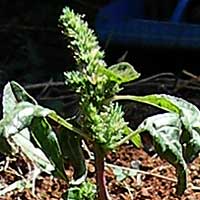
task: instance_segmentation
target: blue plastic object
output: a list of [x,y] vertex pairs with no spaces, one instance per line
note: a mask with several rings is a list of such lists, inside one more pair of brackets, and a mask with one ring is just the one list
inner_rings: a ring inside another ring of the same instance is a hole
[[186,9],[188,4],[189,4],[190,0],[179,0],[179,1],[171,18],[171,21],[174,22],[180,22],[184,13],[185,9]]
[[144,4],[143,0],[118,0],[112,2],[107,6],[101,9],[97,15],[96,22],[96,31],[99,38],[101,42],[106,43],[107,41],[111,44],[123,45],[128,46],[148,46],[155,47],[172,48],[176,48],[195,49],[200,48],[200,25],[181,22],[177,23],[180,19],[189,1],[190,0],[181,0],[178,4],[170,21],[159,21],[147,19],[144,18]]

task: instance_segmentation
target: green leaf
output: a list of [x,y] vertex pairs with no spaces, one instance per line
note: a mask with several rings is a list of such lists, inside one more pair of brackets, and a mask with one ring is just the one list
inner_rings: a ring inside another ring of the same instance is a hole
[[170,112],[173,112],[181,114],[181,110],[178,104],[177,106],[172,100],[174,98],[176,98],[169,95],[161,94],[152,94],[154,95],[138,96],[128,96],[130,95],[124,96],[119,96],[119,99],[124,99],[131,100],[139,102],[148,104]]
[[189,102],[181,98],[163,94],[159,94],[161,95],[148,95],[143,97],[139,96],[119,96],[119,99],[127,99],[136,101],[149,104],[160,108],[165,110],[179,114],[182,123],[184,128],[183,129],[181,137],[181,142],[183,147],[184,158],[187,162],[191,162],[198,154],[200,151],[200,112],[198,108],[196,106]]
[[48,159],[45,155],[42,150],[34,146],[32,142],[31,142],[29,138],[25,137],[25,135],[30,135],[26,133],[30,131],[26,128],[19,133],[20,134],[16,134],[12,136],[11,136],[13,141],[15,142],[15,146],[16,144],[26,156],[43,171],[49,173],[55,169],[55,168]]
[[120,82],[121,83],[129,82],[134,80],[138,78],[140,75],[134,68],[133,66],[126,62],[122,62],[117,64],[116,64],[109,67],[108,70],[109,70],[115,74],[118,78],[118,79]]
[[137,170],[139,169],[134,170],[136,169],[127,168],[126,170],[125,167],[122,167],[117,165],[113,165],[110,167],[112,167],[114,175],[116,176],[116,180],[119,182],[124,180],[125,178],[129,177],[133,177],[137,175]]
[[174,166],[176,167],[177,175],[178,179],[177,188],[177,194],[182,194],[186,188],[187,184],[187,168],[186,163],[183,156],[182,147],[180,140],[182,125],[179,115],[175,113],[167,113],[163,114],[159,114],[148,118],[143,121],[143,122],[139,127],[145,131],[148,131],[153,138],[153,143],[157,153],[163,158],[165,159]]
[[62,154],[65,159],[70,161],[74,169],[74,173],[73,178],[74,180],[70,183],[73,185],[78,185],[85,181],[87,174],[87,170],[85,160],[81,146],[81,139],[78,135],[71,131],[63,127],[61,127],[58,131],[58,139],[61,147],[62,153]]
[[[140,134],[134,134],[131,139],[130,139],[133,144],[138,148],[141,147],[142,143],[141,139]],[[131,128],[127,127],[126,135],[128,135],[134,132],[133,131]]]
[[68,189],[67,197],[64,199],[69,200],[77,200],[81,199],[80,195],[81,191],[79,187],[72,187]]
[[12,110],[12,112],[6,114],[4,117],[0,122],[0,138],[1,144],[0,151],[3,153],[8,154],[12,152],[10,151],[16,151],[11,146],[8,141],[9,137],[11,136],[19,133],[24,129],[30,126],[32,119],[37,116],[41,116],[45,117],[46,116],[53,111],[43,108],[43,107],[26,102],[20,102],[14,107],[6,105],[7,108]]
[[35,117],[44,117],[54,111],[52,111],[48,109],[42,107],[38,105],[34,105],[30,103],[26,102],[21,102],[16,105],[14,110],[8,115],[0,121],[0,126],[2,126],[4,130],[4,136],[7,137],[10,135],[15,134],[19,132],[23,129],[27,127],[31,124],[32,119]]
[[25,101],[27,101],[28,102],[36,105],[37,104],[36,100],[25,91],[23,87],[18,84],[17,82],[13,81],[12,81],[9,83],[13,93],[15,97],[18,102]]
[[106,75],[113,81],[120,84],[123,83],[132,81],[138,78],[140,75],[134,68],[133,66],[126,62],[121,62],[121,63],[113,65],[108,68],[106,68],[102,67],[98,69],[98,72],[103,73]]
[[35,140],[36,140],[37,143],[43,151],[53,163],[54,164],[56,168],[56,172],[58,175],[60,177],[66,180],[66,175],[64,169],[64,163],[63,158],[58,140],[56,135],[49,124],[45,118],[41,117],[37,117],[32,120],[31,127],[30,127]]
[[123,171],[121,168],[114,168],[113,171],[114,175],[115,173],[116,179],[118,182],[119,182],[125,179],[127,176]]
[[10,85],[10,83],[9,83],[4,87],[3,94],[3,98],[2,102],[3,106],[3,117],[6,117],[4,116],[11,114],[14,109],[15,105],[16,107],[17,101],[17,100],[14,95],[12,89]]
[[96,188],[95,184],[94,184],[89,181],[85,181],[87,182],[83,182],[79,187],[73,187],[69,188],[68,193],[66,200],[93,200],[97,198],[95,198],[96,194]]

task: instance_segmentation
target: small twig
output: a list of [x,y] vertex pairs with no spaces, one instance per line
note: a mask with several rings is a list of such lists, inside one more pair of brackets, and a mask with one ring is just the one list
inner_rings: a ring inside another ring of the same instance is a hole
[[50,78],[50,79],[47,83],[45,87],[44,87],[40,93],[37,98],[40,98],[42,95],[43,97],[43,95],[48,89],[53,82],[53,78]]
[[189,182],[188,187],[191,187],[192,190],[198,192],[200,191],[200,187],[198,186],[196,186],[191,183],[190,184]]
[[200,80],[200,76],[194,75],[193,73],[186,71],[188,70],[183,70],[182,72],[186,75],[190,77],[190,80],[184,80],[186,81],[180,80],[178,80],[175,87],[174,92],[176,92],[181,89],[184,88],[196,90],[199,90],[199,87],[191,86],[189,86],[189,84],[196,83],[196,85],[198,85],[197,82],[199,82]]
[[5,172],[19,177],[23,179],[24,179],[23,175],[19,173],[15,170],[9,167],[8,169],[4,170]]
[[174,73],[169,72],[165,72],[163,73],[156,74],[146,78],[141,79],[137,81],[135,81],[131,83],[125,84],[126,87],[130,87],[129,86],[131,87],[135,85],[136,85],[150,81],[154,80],[155,79],[163,77],[162,78],[165,76],[173,77],[176,78],[174,74]]
[[149,172],[137,169],[134,169],[122,166],[115,165],[107,163],[104,164],[107,166],[113,168],[119,168],[123,170],[129,171],[133,171],[137,173],[139,173],[150,176],[153,176],[157,178],[169,181],[175,183],[177,183],[177,180],[172,178],[171,178],[161,175]]
[[125,188],[128,192],[129,196],[131,200],[134,200],[134,197],[131,191],[130,186],[125,182],[127,181],[123,181],[123,183],[125,187]]
[[54,87],[65,86],[65,83],[61,81],[56,82],[52,82],[50,83],[48,82],[50,81],[46,82],[34,84],[25,85],[24,88],[29,90],[33,89],[37,89],[46,87],[48,84],[48,87]]
[[71,99],[77,97],[77,95],[75,94],[71,94],[69,95],[63,95],[55,97],[50,97],[52,96],[46,97],[40,97],[39,99],[44,101],[49,100],[62,100]]
[[196,75],[193,74],[193,73],[186,71],[188,70],[183,70],[182,72],[186,75],[187,75],[193,79],[197,79],[199,82],[200,78],[200,77]]

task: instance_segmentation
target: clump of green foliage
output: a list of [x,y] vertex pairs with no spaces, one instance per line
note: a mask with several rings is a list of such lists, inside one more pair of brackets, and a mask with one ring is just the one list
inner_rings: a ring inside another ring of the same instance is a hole
[[[129,63],[123,62],[108,67],[104,59],[104,53],[99,46],[97,39],[93,31],[88,28],[88,24],[84,21],[83,16],[74,13],[70,8],[65,7],[59,20],[63,34],[67,38],[69,46],[74,53],[76,64],[73,71],[64,73],[66,85],[75,91],[79,98],[79,111],[76,116],[68,121],[59,116],[55,111],[39,106],[35,100],[17,83],[13,81],[9,82],[5,87],[3,97],[3,118],[0,122],[0,132],[1,152],[5,154],[12,154],[20,149],[35,165],[39,170],[51,173],[65,180],[69,185],[69,190],[65,198],[68,199],[95,199],[104,200],[109,199],[109,195],[106,186],[104,174],[104,159],[106,154],[127,141],[132,141],[138,148],[141,144],[140,133],[149,132],[153,139],[153,144],[157,153],[176,168],[178,181],[177,186],[177,194],[182,195],[187,186],[187,163],[191,162],[200,152],[200,112],[197,107],[183,99],[163,94],[154,94],[145,96],[123,95],[118,95],[119,91],[123,90],[122,84],[136,80],[140,75]],[[127,122],[123,118],[124,114],[121,106],[119,100],[127,100],[140,102],[152,105],[162,109],[164,113],[149,117],[139,124],[137,130],[132,130]],[[85,182],[87,179],[87,169],[82,149],[82,141],[90,142],[93,150],[96,170],[96,188],[89,182]],[[64,166],[69,160],[74,168],[73,180],[69,180],[65,173]],[[55,124],[60,128],[54,129]]]

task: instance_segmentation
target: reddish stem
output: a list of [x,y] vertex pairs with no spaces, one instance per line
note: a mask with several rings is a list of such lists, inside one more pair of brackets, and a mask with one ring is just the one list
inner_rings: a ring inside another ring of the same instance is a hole
[[97,143],[95,146],[95,162],[96,174],[97,190],[98,200],[108,200],[110,199],[107,191],[106,184],[105,176],[104,171],[104,161],[105,153],[102,149]]

